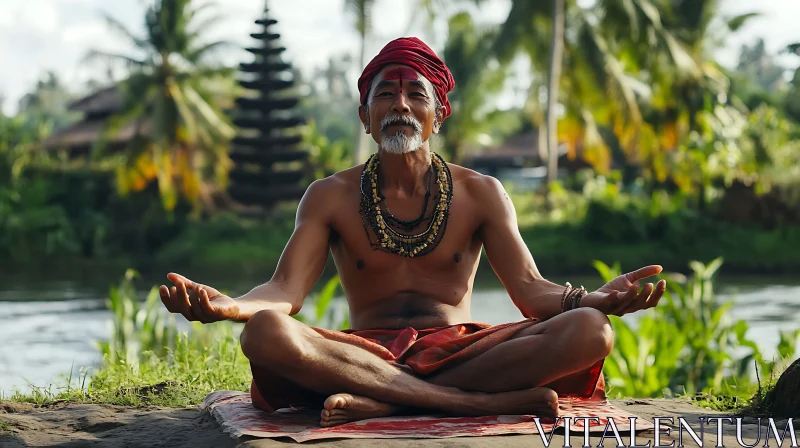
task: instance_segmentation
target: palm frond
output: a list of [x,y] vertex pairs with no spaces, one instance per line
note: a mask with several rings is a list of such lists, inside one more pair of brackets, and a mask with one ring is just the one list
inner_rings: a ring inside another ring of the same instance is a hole
[[[697,79],[702,74],[694,59],[682,43],[676,39],[673,33],[666,29],[662,21],[662,16],[658,8],[649,0],[635,0],[638,9],[646,22],[646,26],[654,37],[662,44],[671,61],[678,69],[677,73],[681,76],[686,76]],[[696,0],[701,2],[705,0]]]
[[585,12],[590,12],[599,15],[599,19],[604,25],[615,31],[620,30],[626,30],[635,38],[640,37],[641,27],[641,22],[635,0],[599,0],[594,6]]
[[223,40],[221,41],[214,41],[189,50],[184,57],[187,61],[193,64],[197,64],[210,54],[221,49],[236,47],[238,46],[231,41]]
[[695,77],[699,76],[701,72],[694,59],[687,51],[680,42],[679,42],[670,34],[664,34],[662,37],[666,43],[672,61],[679,70],[679,73],[684,73],[689,74]]
[[361,36],[365,36],[371,32],[371,25],[372,11],[374,4],[374,0],[345,0],[344,7],[345,5],[345,10],[351,12],[355,18],[355,27]]
[[188,33],[189,40],[192,41],[206,34],[208,31],[224,21],[226,17],[218,14],[205,18],[202,22],[197,22],[191,18],[189,20],[190,25]]
[[186,71],[177,73],[174,75],[176,79],[180,81],[191,80],[202,80],[207,81],[216,78],[226,78],[231,76],[236,73],[236,69],[232,67],[199,65],[192,68]]
[[740,29],[744,24],[752,18],[761,16],[761,13],[752,12],[750,13],[742,14],[731,18],[727,20],[727,25],[728,29],[732,31],[736,31]]
[[236,131],[209,105],[195,89],[187,86],[185,89],[186,98],[199,113],[209,127],[223,136],[227,138],[232,138]]
[[144,69],[150,65],[146,61],[137,59],[133,57],[126,55],[91,49],[81,60],[82,63],[92,63],[98,61],[102,61],[108,63],[120,63],[128,69]]
[[180,121],[185,129],[183,141],[190,146],[195,144],[198,137],[198,132],[199,128],[195,118],[188,107],[186,98],[184,96],[182,90],[177,83],[169,85],[169,93],[174,102],[180,117]]
[[106,24],[112,31],[125,38],[135,47],[141,50],[149,51],[150,47],[148,40],[137,36],[130,31],[124,24],[109,14],[104,12],[101,15],[106,23]]
[[190,7],[187,13],[188,17],[190,21],[201,13],[207,9],[213,8],[217,8],[219,5],[215,1],[211,0],[195,5],[191,5],[190,1]]
[[795,54],[795,55],[800,56],[800,42],[796,43],[790,44],[785,47],[784,52]]
[[585,60],[591,64],[594,60],[593,71],[599,74],[605,74],[608,84],[621,95],[629,118],[635,123],[639,123],[642,119],[637,100],[636,93],[631,82],[631,78],[624,71],[621,64],[611,52],[605,39],[591,22],[584,19],[582,36],[584,37],[580,46],[580,52],[585,55]]

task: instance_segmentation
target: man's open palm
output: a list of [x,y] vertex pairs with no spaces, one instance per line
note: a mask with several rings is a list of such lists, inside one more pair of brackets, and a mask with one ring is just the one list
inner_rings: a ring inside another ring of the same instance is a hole
[[655,286],[651,283],[647,283],[640,291],[638,281],[659,274],[662,270],[662,266],[652,265],[618,276],[594,292],[586,295],[581,301],[580,307],[590,307],[595,308],[609,315],[620,316],[644,309],[655,307],[666,290],[666,280],[660,280]]
[[198,321],[206,323],[238,318],[239,308],[235,300],[206,285],[199,284],[178,274],[171,273],[166,276],[176,286],[168,287],[161,284],[159,291],[163,303],[170,312],[182,314],[188,321]]

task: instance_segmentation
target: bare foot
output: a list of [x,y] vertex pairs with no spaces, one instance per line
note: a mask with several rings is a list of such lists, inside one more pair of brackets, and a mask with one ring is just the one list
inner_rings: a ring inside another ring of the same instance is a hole
[[[447,414],[458,416],[516,415],[534,415],[540,417],[557,417],[559,413],[557,393],[551,389],[543,387],[509,392],[493,393],[469,394],[457,409],[440,409]],[[321,414],[321,427],[331,427],[354,421],[374,418],[385,417],[398,414],[402,408],[384,403],[365,397],[342,393],[330,396],[324,403],[324,408]]]
[[386,417],[395,414],[400,408],[395,406],[379,402],[369,398],[342,393],[332,395],[325,400],[324,404],[324,408],[321,414],[321,427],[331,427],[354,421],[372,418]]
[[538,387],[531,389],[499,393],[483,394],[479,395],[474,402],[470,399],[461,411],[460,415],[534,415],[540,417],[557,417],[559,411],[557,393],[551,389],[543,387]]

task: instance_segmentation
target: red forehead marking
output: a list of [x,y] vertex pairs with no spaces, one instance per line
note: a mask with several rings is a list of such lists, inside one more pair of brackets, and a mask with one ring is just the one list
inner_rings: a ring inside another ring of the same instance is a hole
[[418,80],[418,75],[416,71],[410,68],[406,67],[399,67],[389,70],[384,73],[384,80],[393,80],[398,79],[402,82],[403,79],[410,80]]
[[384,74],[384,80],[393,80],[397,79],[399,83],[400,88],[400,92],[402,95],[403,79],[410,80],[418,80],[418,76],[415,70],[407,67],[398,67],[387,71]]

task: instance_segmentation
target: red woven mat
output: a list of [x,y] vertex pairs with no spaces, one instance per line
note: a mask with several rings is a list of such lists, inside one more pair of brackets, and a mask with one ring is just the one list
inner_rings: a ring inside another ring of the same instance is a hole
[[[252,407],[249,393],[229,391],[218,391],[210,394],[205,398],[201,407],[209,411],[221,425],[224,431],[235,437],[248,436],[272,438],[289,437],[298,442],[332,438],[445,438],[471,436],[490,436],[510,434],[539,434],[539,429],[531,415],[514,415],[474,417],[401,416],[365,420],[329,428],[319,427],[320,410],[306,410],[284,409],[274,413],[268,413]],[[593,401],[568,398],[561,398],[560,403],[562,417],[597,417],[599,420],[590,420],[590,433],[603,433],[610,418],[613,418],[614,424],[623,437],[630,433],[629,417],[638,417],[613,406],[608,401]],[[540,424],[545,436],[549,436],[554,426],[553,419],[541,419]],[[571,434],[584,434],[583,420],[570,422]],[[638,418],[635,425],[636,431],[654,428],[651,422]],[[564,420],[560,419],[558,426],[564,426]]]

